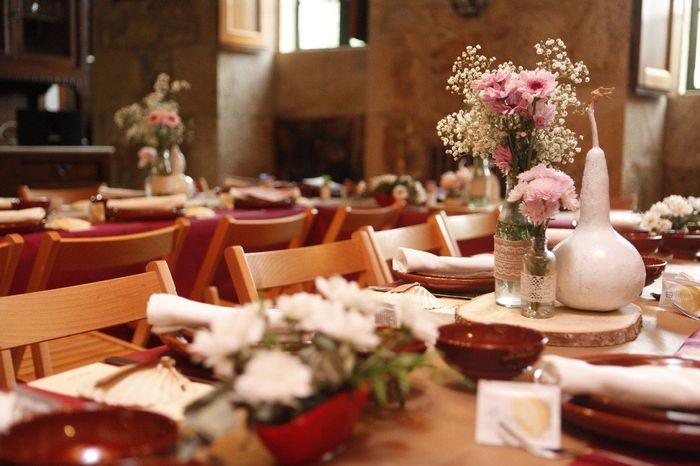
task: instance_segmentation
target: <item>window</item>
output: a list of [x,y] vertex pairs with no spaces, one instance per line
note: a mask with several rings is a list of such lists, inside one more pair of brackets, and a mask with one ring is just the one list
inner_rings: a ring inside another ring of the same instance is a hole
[[698,34],[698,28],[700,16],[700,0],[692,0],[689,14],[690,18],[689,38],[688,49],[688,65],[686,85],[686,90],[700,90],[700,42]]
[[280,0],[280,52],[287,52],[298,50],[325,49],[344,47],[361,47],[366,45],[367,35],[367,0]]

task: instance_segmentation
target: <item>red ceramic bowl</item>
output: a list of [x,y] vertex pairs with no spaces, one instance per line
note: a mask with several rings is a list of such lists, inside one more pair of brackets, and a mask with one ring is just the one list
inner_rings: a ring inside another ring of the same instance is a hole
[[662,245],[671,252],[676,259],[694,259],[700,249],[700,232],[669,231],[662,234]]
[[507,380],[515,377],[537,360],[548,340],[542,333],[532,329],[504,324],[491,324],[468,322],[462,322],[441,326],[436,346],[442,353],[447,363],[457,368],[464,375],[473,379],[498,379]]
[[619,233],[635,247],[642,256],[650,255],[657,251],[662,239],[662,236],[647,232],[635,231],[627,231]]
[[651,285],[655,280],[659,278],[665,269],[667,262],[661,258],[643,256],[642,258],[644,263],[646,274],[645,282],[644,287]]
[[43,466],[97,464],[112,463],[123,458],[147,456],[166,451],[173,448],[178,438],[178,428],[175,422],[164,416],[150,412],[119,408],[92,411],[62,412],[39,416],[27,422],[13,426],[7,434],[0,436],[0,464],[9,464]]

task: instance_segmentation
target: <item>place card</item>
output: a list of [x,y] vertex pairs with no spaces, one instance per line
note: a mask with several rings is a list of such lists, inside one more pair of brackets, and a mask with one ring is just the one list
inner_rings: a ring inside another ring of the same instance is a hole
[[517,382],[493,381],[481,380],[477,384],[476,442],[481,444],[521,446],[523,440],[535,446],[554,449],[560,447],[561,439],[561,392],[559,386]]

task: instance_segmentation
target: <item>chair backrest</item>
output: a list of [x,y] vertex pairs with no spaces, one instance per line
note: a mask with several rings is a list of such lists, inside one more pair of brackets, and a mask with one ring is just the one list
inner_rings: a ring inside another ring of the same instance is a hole
[[92,283],[23,294],[0,297],[0,353],[3,371],[0,375],[8,386],[14,385],[14,373],[11,349],[47,342],[52,340],[138,320],[145,319],[147,302],[152,293],[175,293],[175,288],[166,261],[156,261],[148,264],[144,273]]
[[24,243],[23,237],[18,234],[7,234],[0,246],[0,296],[4,296],[9,293]]
[[399,201],[389,206],[376,208],[355,208],[343,205],[338,207],[323,239],[323,243],[326,243],[349,238],[353,232],[363,226],[370,225],[376,230],[381,230],[393,228],[397,223],[406,202]]
[[279,294],[304,290],[313,292],[313,280],[318,276],[327,277],[338,274],[357,280],[361,286],[381,284],[381,272],[378,262],[365,238],[358,234],[349,239],[331,243],[281,250],[245,253],[241,246],[233,246],[226,249],[224,254],[239,302],[246,303],[259,300],[259,292],[264,292],[266,298],[271,298]]
[[302,246],[305,242],[317,213],[316,209],[310,208],[303,212],[292,216],[263,220],[236,220],[227,216],[223,217],[219,222],[215,231],[204,259],[194,282],[190,298],[196,300],[203,300],[205,296],[205,291],[212,282],[218,268],[222,261],[225,248],[235,245],[241,245],[245,250],[278,249]]
[[438,223],[441,227],[446,229],[446,235],[452,239],[448,249],[451,256],[461,256],[460,249],[458,243],[460,241],[494,235],[496,228],[496,224],[500,210],[495,208],[494,211],[489,213],[456,215],[448,216],[444,212],[440,212],[441,219]]
[[98,194],[100,186],[104,186],[105,182],[97,185],[71,188],[49,188],[41,189],[31,188],[26,185],[20,185],[17,191],[20,198],[24,200],[29,200],[46,197],[50,200],[53,206],[57,206],[87,199]]
[[361,227],[359,231],[367,236],[367,240],[378,259],[382,273],[382,281],[386,283],[394,280],[389,263],[401,247],[414,249],[436,253],[440,255],[453,255],[451,250],[452,240],[447,233],[447,229],[440,225],[443,219],[439,212],[430,216],[425,223],[380,231],[376,231],[370,226]]

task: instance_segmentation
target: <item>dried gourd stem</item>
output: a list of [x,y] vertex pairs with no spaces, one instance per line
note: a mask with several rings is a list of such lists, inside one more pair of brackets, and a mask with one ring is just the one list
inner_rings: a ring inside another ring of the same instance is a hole
[[614,87],[608,88],[604,87],[600,87],[591,92],[592,97],[591,102],[588,106],[587,110],[591,126],[593,147],[595,148],[599,148],[599,140],[598,135],[597,126],[594,114],[594,105],[597,100],[602,97],[608,97],[614,92]]

